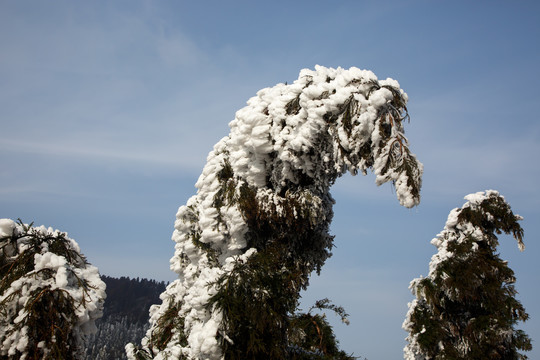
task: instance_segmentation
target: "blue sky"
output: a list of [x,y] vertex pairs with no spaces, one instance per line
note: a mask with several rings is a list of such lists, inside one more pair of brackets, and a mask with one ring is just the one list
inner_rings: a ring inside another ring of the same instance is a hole
[[526,251],[520,254],[514,239],[502,236],[500,251],[516,274],[519,297],[532,318],[521,326],[534,340],[530,359],[540,358],[540,243],[540,193],[538,189],[540,144],[538,85],[540,81],[540,3],[531,1],[287,1],[258,2],[254,1],[5,1],[0,1],[0,217],[17,218],[67,231],[79,244],[91,263],[98,266],[103,274],[173,280],[168,264],[174,245],[170,238],[177,208],[195,193],[194,184],[214,143],[228,134],[228,123],[251,96],[261,88],[296,79],[300,70],[317,65],[371,69],[379,78],[394,77],[408,94],[411,122],[405,128],[413,151],[425,165],[422,205],[411,210],[400,207],[389,185],[376,187],[373,176],[344,177],[334,186],[333,195],[337,201],[332,231],[336,236],[334,254],[304,295],[304,307],[325,296],[349,310],[351,325],[334,324],[343,349],[372,360],[401,358],[406,333],[400,328],[410,300],[409,281],[428,272],[429,260],[436,250],[429,242],[443,227],[450,209],[464,204],[463,195],[487,189],[498,189],[524,221]]

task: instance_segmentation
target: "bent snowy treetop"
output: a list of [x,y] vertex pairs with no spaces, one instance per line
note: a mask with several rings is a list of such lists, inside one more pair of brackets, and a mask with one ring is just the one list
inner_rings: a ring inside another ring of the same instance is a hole
[[[176,243],[175,255],[171,260],[171,269],[179,274],[179,279],[172,283],[162,295],[163,304],[150,310],[152,326],[143,342],[142,348],[128,347],[128,356],[160,359],[167,356],[218,359],[226,352],[234,359],[233,353],[247,355],[239,350],[243,346],[253,350],[254,344],[245,342],[242,333],[254,339],[259,335],[246,331],[255,327],[253,323],[262,319],[261,313],[282,314],[282,322],[257,325],[266,332],[260,336],[283,343],[287,312],[293,311],[301,289],[307,287],[309,274],[314,270],[318,271],[330,255],[333,238],[329,233],[333,202],[329,189],[335,180],[346,172],[366,174],[370,168],[376,176],[377,186],[389,181],[394,184],[399,202],[406,207],[417,205],[420,200],[422,165],[410,151],[404,134],[403,123],[408,117],[406,106],[407,96],[393,79],[379,80],[372,72],[355,68],[347,69],[317,66],[314,70],[301,70],[298,80],[291,84],[282,84],[260,90],[236,116],[230,124],[231,132],[216,144],[196,184],[197,194],[178,210],[173,239]],[[242,317],[230,310],[239,304],[245,304]],[[276,272],[288,282],[271,290],[270,285],[279,282]],[[261,348],[283,348],[284,344],[259,344]],[[282,304],[281,309],[265,308],[266,304]],[[256,289],[244,287],[250,283],[260,287]],[[248,304],[254,304],[252,315]]]

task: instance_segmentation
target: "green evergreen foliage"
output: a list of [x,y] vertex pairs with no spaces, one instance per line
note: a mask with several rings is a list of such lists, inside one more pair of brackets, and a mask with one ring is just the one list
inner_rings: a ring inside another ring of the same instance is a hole
[[519,248],[523,249],[523,230],[518,222],[522,218],[513,213],[503,197],[494,190],[466,197],[470,200],[463,208],[454,210],[450,215],[444,231],[433,241],[439,248],[439,253],[432,258],[429,277],[413,280],[411,287],[417,298],[411,305],[404,327],[409,333],[409,344],[405,349],[406,359],[527,359],[520,351],[527,351],[532,349],[530,338],[522,331],[513,329],[518,322],[529,318],[523,306],[515,297],[517,293],[514,287],[515,279],[514,273],[495,251],[498,245],[497,234],[512,234],[518,242]]
[[4,226],[10,228],[7,234],[0,237],[0,359],[81,359],[85,336],[87,332],[82,326],[94,327],[93,320],[101,314],[100,307],[103,301],[104,283],[93,281],[98,269],[90,266],[74,241],[68,238],[66,233],[24,224],[20,219],[17,224],[7,219],[2,219]]
[[288,331],[289,351],[291,355],[291,359],[298,360],[302,359],[341,360],[351,360],[356,359],[338,348],[339,341],[335,337],[333,330],[326,318],[326,314],[312,314],[313,309],[318,311],[330,310],[340,317],[343,323],[349,325],[348,315],[343,308],[333,304],[327,299],[316,301],[316,304],[309,309],[307,313],[297,313],[292,317]]
[[158,320],[158,325],[152,333],[150,338],[151,344],[150,348],[155,348],[159,350],[163,350],[172,337],[178,333],[180,329],[181,344],[186,344],[186,338],[181,329],[183,329],[184,323],[184,319],[179,313],[179,308],[173,303],[162,315]]
[[281,259],[283,253],[277,247],[270,250],[256,254],[247,262],[239,260],[230,274],[221,277],[216,284],[218,291],[210,300],[209,307],[216,307],[220,309],[223,315],[223,334],[221,340],[223,351],[227,359],[285,359],[287,348],[287,330],[289,326],[289,315],[296,309],[298,301],[299,273],[289,269]]
[[[222,189],[216,195],[214,201],[227,206],[237,205],[249,227],[247,236],[249,247],[258,251],[247,261],[238,258],[231,272],[221,277],[213,284],[218,291],[209,301],[208,309],[219,309],[223,316],[223,326],[222,333],[219,337],[223,352],[227,359],[287,359],[289,345],[287,335],[290,328],[290,318],[297,309],[301,289],[306,289],[309,281],[309,276],[313,270],[319,271],[326,257],[330,255],[333,237],[328,234],[328,227],[332,212],[330,201],[323,203],[320,198],[308,190],[294,192],[288,191],[282,196],[269,193],[257,198],[255,190],[246,185],[241,186],[237,195],[228,190],[231,180],[224,180]],[[313,253],[305,249],[318,247],[317,254],[326,253],[325,257],[313,257]],[[231,193],[222,200],[220,196]]]

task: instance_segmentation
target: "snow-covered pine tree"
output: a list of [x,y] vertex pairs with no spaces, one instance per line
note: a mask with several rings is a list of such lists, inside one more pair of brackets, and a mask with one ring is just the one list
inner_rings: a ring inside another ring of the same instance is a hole
[[416,297],[409,305],[409,310],[403,327],[409,334],[404,352],[406,360],[451,359],[481,360],[486,359],[527,359],[519,351],[531,350],[531,341],[523,331],[513,329],[517,322],[527,320],[528,316],[522,305],[515,297],[517,293],[514,287],[515,277],[513,272],[495,251],[498,245],[497,233],[512,234],[517,241],[520,251],[524,249],[522,229],[518,222],[522,218],[512,212],[510,206],[497,191],[490,190],[465,196],[467,202],[461,207],[450,211],[444,230],[431,241],[439,250],[432,258],[428,277],[413,279],[410,288]]
[[196,186],[197,194],[178,210],[173,237],[176,249],[170,268],[180,276],[161,294],[162,304],[151,309],[151,327],[140,348],[130,344],[126,348],[130,359],[285,359],[291,357],[288,335],[291,316],[297,308],[300,290],[306,289],[311,271],[319,271],[331,253],[333,238],[329,233],[333,202],[329,189],[337,178],[348,171],[353,174],[375,172],[377,185],[390,181],[394,184],[399,202],[407,208],[419,204],[422,166],[409,149],[403,126],[408,117],[406,108],[407,96],[393,79],[380,80],[369,70],[317,67],[313,70],[303,69],[294,84],[282,84],[260,90],[236,116],[230,124],[231,132],[214,146]]
[[35,227],[8,219],[0,219],[0,359],[25,359],[29,360],[46,359],[81,359],[83,355],[85,336],[95,331],[95,319],[100,318],[105,294],[105,285],[100,279],[97,268],[89,264],[81,253],[78,244],[63,232],[42,226]]

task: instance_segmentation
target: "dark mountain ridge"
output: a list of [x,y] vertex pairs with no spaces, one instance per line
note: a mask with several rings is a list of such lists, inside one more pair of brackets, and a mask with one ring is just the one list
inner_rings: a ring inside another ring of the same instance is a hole
[[149,309],[151,305],[160,303],[159,296],[164,290],[168,283],[145,279],[124,277],[117,278],[101,275],[102,280],[108,285],[106,291],[107,297],[104,304],[103,317],[96,322],[98,331],[88,339],[86,353],[86,360],[111,360],[126,359],[124,347],[127,343],[132,342],[139,343],[148,328]]

